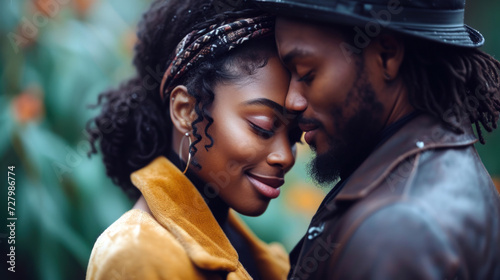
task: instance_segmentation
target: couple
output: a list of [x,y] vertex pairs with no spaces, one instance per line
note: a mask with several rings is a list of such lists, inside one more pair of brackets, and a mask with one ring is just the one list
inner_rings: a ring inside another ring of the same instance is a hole
[[[480,142],[484,143],[480,125],[488,131],[496,128],[500,112],[500,63],[478,49],[485,41],[480,33],[463,24],[464,1],[354,1],[258,0],[221,12],[211,0],[156,0],[140,22],[134,62],[138,75],[121,86],[102,95],[103,109],[90,128],[92,143],[100,146],[108,176],[138,202],[99,237],[93,249],[86,279],[252,279],[373,279],[500,279],[500,199],[473,146],[477,140],[472,130],[474,124]],[[244,215],[256,216],[263,213],[271,200],[279,195],[284,176],[295,162],[295,143],[300,141],[302,131],[306,142],[317,152],[310,171],[315,180],[323,184],[339,181],[324,199],[303,238],[288,257],[280,246],[265,244],[254,236],[230,209]]]

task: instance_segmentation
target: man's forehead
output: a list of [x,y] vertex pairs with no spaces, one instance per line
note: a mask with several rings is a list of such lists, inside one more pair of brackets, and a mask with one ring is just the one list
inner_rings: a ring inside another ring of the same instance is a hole
[[285,59],[286,55],[288,59],[307,56],[313,54],[319,50],[328,47],[336,33],[328,27],[313,23],[287,18],[278,18],[276,24],[276,35],[277,43],[281,58],[286,63]]
[[281,53],[282,61],[285,65],[289,65],[293,60],[303,58],[309,56],[313,54],[313,52],[306,49],[295,46],[289,49],[290,50],[284,49],[282,55]]
[[293,29],[315,29],[320,27],[320,26],[311,22],[306,21],[302,19],[295,18],[289,17],[281,17],[279,15],[276,19],[276,25],[277,29],[282,29],[279,31],[293,31]]
[[288,39],[297,39],[297,40],[306,38],[311,39],[313,38],[321,40],[323,38],[334,36],[340,34],[341,26],[337,25],[322,23],[300,19],[287,17],[278,17],[276,20],[276,36],[279,40],[282,37]]

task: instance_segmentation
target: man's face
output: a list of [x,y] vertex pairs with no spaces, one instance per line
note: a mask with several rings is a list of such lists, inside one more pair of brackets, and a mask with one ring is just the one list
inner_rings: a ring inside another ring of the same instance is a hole
[[365,53],[358,56],[347,54],[341,49],[346,37],[333,28],[279,18],[276,24],[276,36],[280,58],[291,73],[290,85],[285,104],[288,110],[301,112],[300,128],[305,132],[305,140],[317,154],[312,163],[312,175],[320,183],[329,183],[352,172],[366,157],[373,148],[377,141],[377,135],[382,128],[384,107],[377,95],[378,86],[370,80],[370,70],[373,62],[365,57],[370,56]]

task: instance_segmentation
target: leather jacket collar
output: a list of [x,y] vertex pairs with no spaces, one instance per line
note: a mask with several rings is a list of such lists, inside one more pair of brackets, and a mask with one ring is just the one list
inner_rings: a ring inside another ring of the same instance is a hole
[[334,200],[335,201],[348,201],[361,199],[369,194],[381,181],[385,180],[390,171],[411,155],[430,149],[473,145],[477,140],[472,131],[471,125],[464,120],[460,126],[465,132],[461,134],[455,133],[445,126],[440,120],[428,115],[422,114],[417,117],[398,131],[389,139],[372,153],[351,176],[349,180]]

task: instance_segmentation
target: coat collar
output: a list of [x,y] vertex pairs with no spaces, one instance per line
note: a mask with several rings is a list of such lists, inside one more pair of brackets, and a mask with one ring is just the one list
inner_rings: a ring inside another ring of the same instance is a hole
[[[213,270],[235,271],[239,264],[238,254],[222,230],[195,186],[169,161],[164,157],[159,157],[145,167],[133,173],[130,178],[134,184],[142,193],[154,217],[161,225],[172,233],[181,244],[194,264],[202,269]],[[229,223],[239,223],[232,216],[230,212]]]
[[393,169],[410,156],[429,149],[466,146],[474,144],[477,140],[474,135],[470,123],[464,121],[460,126],[464,129],[464,133],[460,134],[454,132],[445,126],[440,120],[428,115],[421,114],[404,126],[371,154],[354,172],[346,184],[334,200],[337,201],[345,201],[361,199],[367,195],[384,180]]

